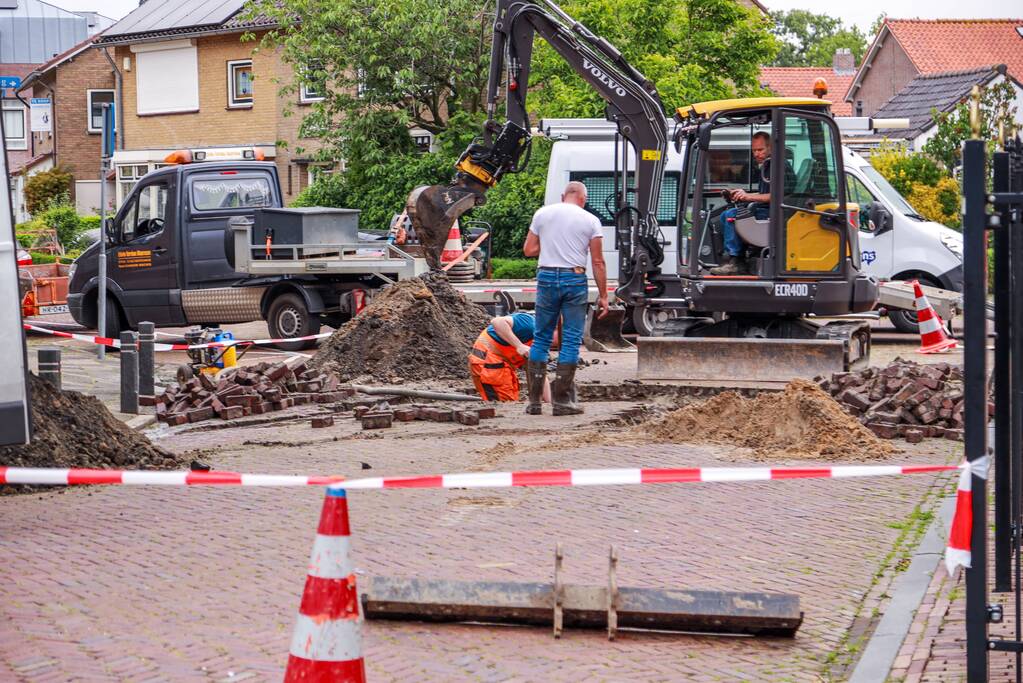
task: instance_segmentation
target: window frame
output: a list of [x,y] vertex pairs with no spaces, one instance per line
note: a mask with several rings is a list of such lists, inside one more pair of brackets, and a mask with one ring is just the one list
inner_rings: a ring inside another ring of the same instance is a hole
[[310,93],[310,87],[314,87],[306,83],[302,83],[300,86],[300,104],[310,104],[322,101],[326,99],[325,95],[321,94],[315,94],[315,90]]
[[8,137],[9,133],[6,124],[4,126],[4,145],[5,149],[15,151],[23,151],[29,149],[28,140],[29,135],[27,118],[28,112],[26,107],[19,100],[10,100],[6,98],[3,101],[2,111],[5,113],[8,111],[20,111],[22,119],[22,134],[20,138],[14,138]]
[[[116,89],[87,89],[87,100],[86,104],[87,112],[87,134],[102,134],[102,125],[97,128],[93,128],[93,96],[97,93],[110,93],[112,98],[110,103],[116,112],[117,103],[116,98]],[[118,116],[114,115],[114,128],[116,133]]]
[[187,191],[188,207],[189,213],[194,216],[199,216],[232,212],[251,212],[257,208],[271,208],[276,200],[273,184],[267,174],[257,174],[246,175],[238,174],[230,177],[235,180],[256,180],[265,183],[267,192],[264,197],[265,203],[261,206],[212,207],[208,208],[201,208],[196,201],[196,183],[225,180],[218,175],[198,174],[189,179]]
[[[246,109],[254,107],[254,84],[253,59],[242,59],[240,60],[229,60],[226,62],[228,86],[228,108],[233,109]],[[244,67],[248,67],[253,83],[252,92],[247,99],[241,99],[236,91],[236,80],[235,78],[236,70]]]

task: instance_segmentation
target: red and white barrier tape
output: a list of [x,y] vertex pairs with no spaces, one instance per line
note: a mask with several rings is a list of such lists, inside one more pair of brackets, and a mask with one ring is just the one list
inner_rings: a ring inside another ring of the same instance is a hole
[[969,569],[972,564],[972,534],[973,522],[972,499],[972,475],[987,480],[990,457],[984,456],[963,465],[958,484],[955,509],[945,554],[945,561],[948,572],[951,576],[958,565]]
[[[265,345],[313,340],[329,337],[333,332],[324,332],[319,334],[283,339],[233,340],[190,345],[181,344],[154,343],[154,351],[176,351],[237,346]],[[23,323],[23,329],[64,338],[68,338],[88,343],[115,347],[120,348],[120,341],[117,339],[66,332],[39,327],[28,323]]]
[[826,467],[738,468],[734,467],[595,469],[505,472],[487,473],[483,472],[403,477],[378,477],[346,480],[341,476],[307,476],[251,474],[222,471],[150,471],[0,467],[0,484],[77,485],[85,484],[291,486],[327,485],[348,490],[406,488],[472,488],[560,486],[626,485],[667,483],[738,482],[817,478],[844,478],[917,474],[958,470],[968,465],[847,465]]

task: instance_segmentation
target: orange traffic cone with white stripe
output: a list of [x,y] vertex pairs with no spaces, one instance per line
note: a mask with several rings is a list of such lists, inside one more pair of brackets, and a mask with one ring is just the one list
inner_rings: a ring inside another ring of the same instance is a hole
[[942,321],[926,298],[918,281],[913,280],[916,311],[921,338],[921,346],[916,352],[921,353],[939,353],[957,347],[957,341],[949,338],[945,332]]
[[442,252],[440,256],[441,263],[448,263],[457,259],[462,253],[462,244],[459,225],[456,219],[450,230]]
[[355,576],[350,557],[350,530],[346,494],[343,489],[328,487],[308,568],[307,577],[284,679],[285,683],[305,682],[366,683],[365,668],[361,650],[361,631],[363,616],[360,609]]

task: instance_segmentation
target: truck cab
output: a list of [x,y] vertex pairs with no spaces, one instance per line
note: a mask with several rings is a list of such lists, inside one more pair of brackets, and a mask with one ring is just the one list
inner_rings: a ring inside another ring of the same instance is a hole
[[[259,319],[266,286],[257,279],[238,274],[226,259],[225,238],[229,219],[241,216],[252,217],[257,208],[282,206],[276,167],[272,162],[231,162],[171,165],[147,174],[132,190],[115,215],[109,219],[103,230],[107,253],[107,325],[101,334],[112,337],[144,320],[163,326],[209,323],[246,322]],[[71,317],[84,326],[95,327],[98,319],[99,242],[95,243],[75,261],[70,279],[68,301]]]

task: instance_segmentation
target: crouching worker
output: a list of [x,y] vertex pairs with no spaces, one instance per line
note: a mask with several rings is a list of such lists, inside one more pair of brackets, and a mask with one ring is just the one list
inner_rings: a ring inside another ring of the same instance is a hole
[[[519,401],[520,387],[518,372],[527,362],[535,330],[535,319],[532,314],[517,312],[507,316],[495,317],[478,337],[468,357],[470,375],[479,394],[486,401]],[[550,402],[549,387],[545,384],[543,392],[544,400]]]

